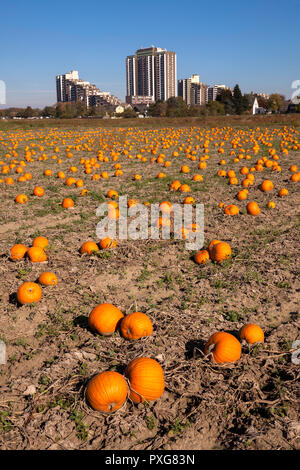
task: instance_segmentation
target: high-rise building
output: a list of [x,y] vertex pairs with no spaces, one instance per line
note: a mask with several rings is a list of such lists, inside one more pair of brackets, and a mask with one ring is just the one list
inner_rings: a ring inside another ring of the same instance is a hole
[[126,57],[126,81],[127,85],[126,96],[126,102],[132,101],[132,97],[139,96],[144,96],[156,101],[160,99],[164,101],[173,96],[177,96],[176,89],[176,79],[177,71],[176,56],[175,52],[168,51],[165,49],[153,47],[136,50],[136,54]]
[[57,102],[72,102],[81,103],[86,107],[102,105],[114,106],[122,104],[121,100],[108,92],[101,92],[95,85],[90,83],[90,82],[79,79],[79,72],[74,70],[69,73],[56,76]]
[[181,96],[188,106],[192,105],[197,106],[205,105],[207,101],[207,91],[209,87],[205,83],[200,82],[199,75],[193,74],[190,78],[178,80],[178,96]]
[[222,90],[230,90],[232,93],[232,89],[231,88],[226,86],[226,85],[215,84],[213,87],[209,87],[207,94],[207,97],[208,101],[215,101],[217,97],[217,96],[221,94]]

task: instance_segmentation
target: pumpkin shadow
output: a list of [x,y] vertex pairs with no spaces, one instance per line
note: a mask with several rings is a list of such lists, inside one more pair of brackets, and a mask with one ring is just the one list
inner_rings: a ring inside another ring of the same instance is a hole
[[225,332],[230,334],[234,336],[235,337],[240,341],[239,334],[239,330],[224,330]]
[[88,319],[87,317],[83,315],[78,315],[73,321],[74,326],[78,326],[83,329],[89,329],[88,324]]
[[9,303],[15,306],[20,307],[21,305],[18,300],[17,298],[17,294],[16,292],[9,294]]
[[185,353],[185,359],[189,360],[198,358],[202,356],[201,352],[204,352],[204,349],[206,341],[199,339],[195,340],[192,340],[188,341],[185,345],[186,348]]

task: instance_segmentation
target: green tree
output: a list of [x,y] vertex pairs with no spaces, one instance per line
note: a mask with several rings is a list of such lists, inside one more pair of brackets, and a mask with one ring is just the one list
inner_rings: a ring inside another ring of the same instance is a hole
[[234,114],[235,112],[235,106],[233,96],[231,90],[229,90],[223,89],[219,95],[217,96],[216,100],[224,104],[225,115],[226,114]]
[[136,112],[130,107],[129,107],[124,110],[124,111],[121,115],[121,117],[126,118],[136,118],[137,116]]
[[207,114],[212,115],[219,115],[217,114],[224,115],[225,113],[225,108],[224,104],[219,102],[220,101],[209,101],[206,107]]
[[167,105],[166,116],[171,117],[180,117],[187,116],[188,114],[188,108],[185,101],[184,101],[182,97],[170,97],[167,101]]
[[157,100],[156,102],[149,105],[148,111],[148,115],[150,116],[157,117],[161,117],[166,116],[167,104],[165,101],[161,100]]
[[267,100],[267,105],[269,110],[276,113],[277,112],[279,111],[284,102],[285,97],[284,96],[277,93],[275,93],[270,95],[268,101]]
[[242,114],[244,110],[244,105],[243,96],[240,89],[238,84],[236,84],[234,88],[233,95],[233,102],[236,114]]

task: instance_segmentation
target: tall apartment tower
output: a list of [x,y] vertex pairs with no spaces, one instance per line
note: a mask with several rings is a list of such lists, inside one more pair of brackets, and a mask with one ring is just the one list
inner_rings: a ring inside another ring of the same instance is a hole
[[136,50],[136,54],[126,57],[126,81],[127,85],[126,98],[126,102],[132,102],[133,97],[144,97],[151,98],[152,101],[162,100],[166,100],[171,97],[177,95],[176,90],[176,83],[177,69],[176,56],[175,52],[168,51],[165,49],[153,47]]
[[192,105],[195,106],[205,105],[207,101],[207,91],[209,87],[205,83],[200,82],[199,75],[193,74],[190,78],[178,80],[178,96],[181,96],[188,106]]

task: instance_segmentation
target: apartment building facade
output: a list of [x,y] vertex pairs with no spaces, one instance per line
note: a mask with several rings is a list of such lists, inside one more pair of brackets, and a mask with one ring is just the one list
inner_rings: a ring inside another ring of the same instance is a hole
[[134,98],[143,96],[152,101],[162,100],[166,100],[173,96],[177,96],[176,84],[177,68],[177,61],[175,52],[152,46],[149,48],[138,49],[135,54],[126,57],[126,102],[130,103]]
[[117,106],[122,104],[121,100],[108,92],[102,92],[96,86],[87,81],[80,80],[78,71],[73,70],[69,73],[56,76],[56,80],[57,102],[81,103],[86,107],[103,105],[112,106]]
[[198,74],[193,74],[190,78],[178,80],[178,96],[181,96],[188,106],[198,106],[205,105],[207,101],[207,95],[208,97],[207,91],[209,86],[201,82]]

